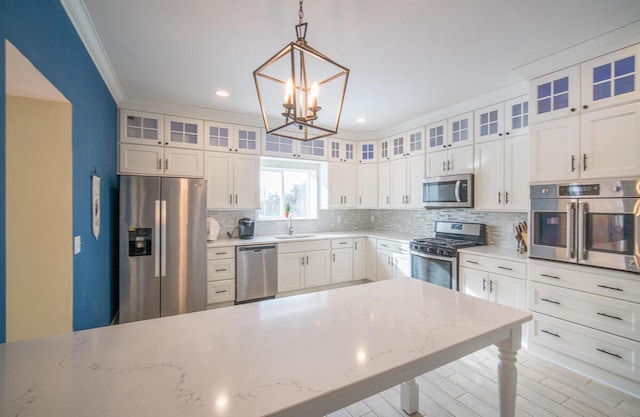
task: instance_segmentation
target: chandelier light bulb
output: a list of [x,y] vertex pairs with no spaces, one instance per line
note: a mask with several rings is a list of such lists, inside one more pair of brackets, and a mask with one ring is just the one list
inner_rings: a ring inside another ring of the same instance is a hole
[[293,81],[290,77],[286,82],[285,87],[285,91],[284,100],[285,106],[291,106],[293,103]]

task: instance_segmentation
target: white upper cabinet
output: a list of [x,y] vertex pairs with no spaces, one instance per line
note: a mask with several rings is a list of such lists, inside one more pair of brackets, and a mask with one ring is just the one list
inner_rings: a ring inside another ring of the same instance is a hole
[[407,141],[407,145],[404,156],[412,156],[424,154],[425,148],[424,142],[425,134],[425,129],[421,127],[410,131],[406,135]]
[[378,202],[378,167],[374,164],[359,164],[357,171],[357,199],[356,203],[358,208],[366,209],[377,208]]
[[336,162],[355,162],[357,157],[356,150],[356,142],[335,138],[329,138],[328,141],[328,160]]
[[377,151],[378,147],[378,141],[360,141],[356,142],[357,156],[357,161],[360,163],[375,163],[378,159],[378,155]]
[[391,143],[392,143],[390,138],[384,138],[386,139],[381,139],[378,143],[378,158],[379,162],[382,162],[387,161],[391,159]]
[[254,154],[259,154],[262,135],[262,129],[248,126],[237,126],[211,121],[204,121],[204,149],[212,151]]
[[327,138],[322,138],[309,141],[303,141],[295,140],[270,134],[266,134],[262,148],[262,155],[267,155],[281,157],[306,159],[323,160],[327,160]]
[[407,145],[406,136],[403,134],[399,134],[389,138],[389,155],[391,159],[396,159],[405,157],[407,150]]
[[530,85],[530,96],[532,111],[531,118],[531,122],[536,123],[561,117],[569,116],[576,113],[580,104],[580,90],[579,86],[580,74],[579,66],[574,66],[533,80]]
[[472,145],[474,141],[473,116],[473,112],[469,112],[447,120],[448,129],[447,134],[447,147],[456,147]]
[[164,133],[163,134],[164,122],[164,116],[159,114],[141,112],[123,109],[120,109],[120,134],[119,141],[122,143],[127,143],[147,145],[163,145]]
[[478,142],[497,139],[504,135],[504,103],[499,103],[475,111],[475,141]]
[[527,95],[515,98],[504,103],[505,113],[505,136],[516,136],[529,133],[529,100]]
[[186,118],[182,117],[165,115],[164,119],[165,125],[164,134],[165,132],[165,139],[164,146],[173,147],[195,149],[203,149],[203,121],[201,120]]
[[441,150],[445,150],[449,145],[448,141],[447,128],[448,125],[446,120],[435,123],[426,126],[426,142],[427,151],[429,152]]

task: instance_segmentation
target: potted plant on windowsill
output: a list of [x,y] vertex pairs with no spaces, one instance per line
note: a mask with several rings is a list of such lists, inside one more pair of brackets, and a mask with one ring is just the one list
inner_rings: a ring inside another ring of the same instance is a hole
[[290,203],[287,202],[286,204],[285,202],[284,213],[285,218],[288,218],[290,213],[291,208]]

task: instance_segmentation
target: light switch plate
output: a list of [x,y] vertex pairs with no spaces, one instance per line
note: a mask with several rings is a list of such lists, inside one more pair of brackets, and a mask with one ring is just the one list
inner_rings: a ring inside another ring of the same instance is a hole
[[79,235],[74,237],[74,255],[79,254],[81,251],[81,238]]

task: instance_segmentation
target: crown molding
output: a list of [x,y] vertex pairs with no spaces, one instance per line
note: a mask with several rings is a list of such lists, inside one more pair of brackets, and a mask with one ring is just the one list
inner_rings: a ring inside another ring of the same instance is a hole
[[575,45],[514,69],[514,71],[526,80],[530,80],[580,63],[595,58],[640,42],[640,20],[595,37],[584,41]]
[[124,94],[108,56],[97,34],[97,32],[84,3],[82,0],[60,0],[61,3],[79,36],[105,83],[116,103],[120,103],[124,99]]

